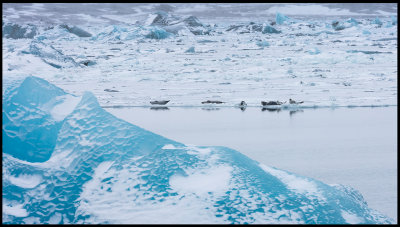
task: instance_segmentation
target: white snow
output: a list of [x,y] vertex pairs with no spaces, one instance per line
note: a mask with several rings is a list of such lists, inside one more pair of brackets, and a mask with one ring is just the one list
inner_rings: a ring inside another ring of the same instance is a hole
[[2,206],[3,210],[3,214],[11,215],[17,217],[24,217],[28,216],[28,212],[23,208],[23,204],[20,204],[13,202],[8,201],[3,199],[3,204]]
[[10,181],[13,184],[19,187],[24,188],[33,188],[40,184],[42,180],[42,177],[39,175],[21,174],[18,177],[11,175],[7,177]]
[[344,218],[347,223],[352,224],[359,224],[363,223],[363,219],[357,216],[356,214],[350,213],[344,210],[341,210],[341,214],[343,218]]
[[305,194],[311,196],[315,196],[319,198],[321,200],[325,200],[325,198],[320,192],[320,191],[315,183],[308,180],[307,179],[290,174],[284,171],[273,168],[270,167],[263,164],[259,164],[259,165],[263,170],[272,175],[276,177],[288,186],[288,188],[292,190],[301,194]]
[[60,121],[64,119],[67,115],[71,113],[79,102],[80,101],[80,97],[75,97],[71,95],[66,95],[62,98],[64,99],[63,102],[53,107],[53,109],[49,112],[56,121]]
[[165,145],[161,148],[167,150],[172,149],[176,149],[176,147],[175,146],[171,144],[166,144],[168,145]]
[[194,193],[199,196],[204,195],[210,192],[219,195],[223,195],[229,187],[229,182],[231,178],[232,167],[228,166],[213,166],[213,167],[192,173],[187,176],[176,175],[171,177],[170,182],[171,187],[175,190],[181,193]]

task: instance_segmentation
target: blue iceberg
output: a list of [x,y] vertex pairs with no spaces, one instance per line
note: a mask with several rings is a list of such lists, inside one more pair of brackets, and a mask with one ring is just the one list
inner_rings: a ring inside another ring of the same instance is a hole
[[293,20],[289,17],[278,12],[276,14],[276,24],[280,25],[285,24],[283,23],[287,21],[291,21]]
[[280,31],[279,31],[271,26],[268,25],[264,27],[262,31],[263,34],[271,33],[275,33],[277,34],[282,32]]
[[357,19],[352,18],[349,18],[346,22],[350,23],[352,27],[353,26],[357,26],[361,23],[356,20]]
[[380,26],[384,23],[378,18],[380,17],[376,17],[371,23],[371,24],[375,24],[379,26]]
[[110,25],[105,28],[100,32],[98,34],[91,37],[90,40],[98,41],[99,40],[109,41],[112,40],[124,40],[122,41],[137,39],[137,38],[141,38],[147,34],[144,32],[147,32],[145,28],[141,26],[132,26],[114,25]]
[[392,15],[391,18],[392,25],[397,25],[397,16]]
[[5,90],[3,100],[3,224],[42,223],[58,224],[77,223],[217,223],[327,223],[394,223],[390,219],[369,208],[359,192],[351,188],[340,185],[328,185],[316,180],[263,165],[234,150],[224,147],[206,147],[188,146],[153,133],[117,118],[100,107],[94,95],[88,91],[81,97],[73,96],[44,80],[36,77],[27,77],[23,82]]
[[150,29],[149,33],[145,36],[145,38],[156,39],[165,39],[171,36],[172,34],[168,32],[161,28],[155,27],[151,29]]

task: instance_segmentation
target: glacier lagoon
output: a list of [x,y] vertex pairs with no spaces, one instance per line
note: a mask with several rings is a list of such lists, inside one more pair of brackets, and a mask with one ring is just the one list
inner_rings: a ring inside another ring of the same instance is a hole
[[94,95],[87,91],[79,98],[70,94],[42,79],[28,76],[22,83],[9,88],[3,97],[3,223],[354,223],[393,223],[391,219],[370,208],[357,190],[343,185],[328,185],[320,181],[261,164],[228,147],[201,147],[179,143],[156,134],[117,118],[101,108]]
[[[326,156],[318,156],[311,142],[292,151],[287,160],[279,161],[279,153],[289,149],[284,141],[271,141],[277,148],[266,161],[275,162],[264,164],[260,156],[233,143],[224,147],[202,147],[187,145],[186,139],[174,139],[155,128],[143,127],[158,134],[153,133],[116,119],[97,107],[148,106],[151,100],[171,100],[166,106],[172,114],[175,107],[201,106],[201,102],[207,100],[222,100],[224,108],[232,108],[244,99],[249,104],[245,113],[274,114],[259,111],[261,99],[286,101],[293,98],[304,102],[297,111],[279,112],[277,116],[287,113],[293,119],[310,116],[313,123],[322,118],[325,108],[368,106],[381,107],[383,111],[397,107],[397,4],[190,4],[28,4],[3,4],[3,151],[3,223],[302,223],[381,223],[398,222],[385,216],[393,216],[387,209],[375,204],[369,193],[374,187],[353,184],[361,181],[344,182],[343,174],[334,179],[327,179],[289,159],[298,159],[305,149],[311,150],[306,161],[320,158],[322,162]],[[372,138],[363,149],[370,155],[384,147],[374,145]],[[214,117],[225,110],[211,106],[204,108]],[[339,152],[323,146],[325,152],[341,154],[349,143],[344,143]],[[393,158],[382,179],[392,177]],[[384,171],[366,160],[366,156],[358,161],[372,164],[369,171]],[[304,135],[313,131],[306,125],[299,125]],[[393,186],[380,188],[386,196],[393,191]],[[341,134],[333,134],[344,142],[350,140]],[[257,151],[256,140],[247,145]],[[206,135],[200,145],[210,145]],[[384,122],[396,122],[391,114]],[[361,116],[368,116],[366,108],[360,111]],[[337,183],[352,186],[361,193],[347,186],[333,185]],[[27,80],[18,91],[19,84],[30,75]],[[318,108],[314,118],[310,108]],[[344,119],[358,111],[348,111]],[[349,129],[349,125],[337,124],[343,129]],[[170,215],[183,212],[183,217]],[[360,143],[353,145],[358,152]],[[295,122],[285,119],[279,123]],[[114,214],[106,207],[116,209]],[[361,194],[365,194],[367,205]]]
[[360,191],[370,207],[377,209],[393,218],[397,217],[397,124],[396,120],[397,107],[320,108],[314,108],[291,110],[264,110],[260,107],[247,107],[243,112],[240,108],[222,107],[215,106],[206,108],[172,107],[165,109],[157,109],[146,107],[104,108],[109,112],[122,119],[156,133],[186,144],[200,144],[208,146],[228,146],[263,164],[275,167],[320,180],[329,184],[339,183],[351,186]]

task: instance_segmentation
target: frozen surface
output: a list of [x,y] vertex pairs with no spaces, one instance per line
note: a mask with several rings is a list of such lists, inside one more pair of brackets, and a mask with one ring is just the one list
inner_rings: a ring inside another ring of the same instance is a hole
[[248,107],[243,111],[239,108],[177,108],[171,107],[165,111],[148,108],[132,107],[130,108],[107,108],[106,110],[114,115],[131,123],[186,144],[200,144],[210,146],[228,146],[265,165],[272,166],[317,179],[330,184],[343,184],[352,186],[361,192],[369,206],[382,212],[396,219],[398,199],[397,192],[397,107],[388,107],[372,108],[368,107],[352,108],[326,108],[291,110],[264,110],[260,107]]
[[[249,106],[261,106],[260,102],[272,100],[286,101],[290,98],[305,102],[298,107],[355,106],[384,106],[397,105],[397,23],[396,4],[288,4],[238,4],[194,4],[189,6],[185,4],[131,4],[125,5],[111,4],[83,4],[71,10],[65,4],[5,4],[3,31],[9,31],[13,25],[17,34],[24,34],[19,38],[12,38],[7,33],[3,37],[3,82],[6,86],[14,80],[29,75],[39,76],[78,96],[88,89],[97,97],[101,106],[147,106],[154,99],[170,100],[168,106],[200,106],[203,100],[220,100],[227,106],[234,106],[244,99]],[[62,12],[62,17],[43,19],[43,15]],[[35,28],[35,36],[23,36],[28,28]],[[233,15],[228,13],[240,5],[241,15]],[[218,8],[221,14],[213,13]]]
[[[11,149],[14,145],[22,146],[27,143],[37,143],[46,139],[38,137],[42,132],[27,134],[24,139],[17,142],[10,142],[9,138],[15,138],[24,123],[31,121],[29,114],[22,117],[10,115],[13,107],[29,108],[32,113],[39,112],[37,119],[43,119],[42,123],[30,124],[32,129],[40,128],[55,120],[47,117],[52,106],[60,105],[52,101],[61,95],[65,95],[64,91],[42,79],[35,77],[27,77],[22,83],[6,91],[3,102],[3,202],[3,223],[204,223],[393,223],[393,220],[368,207],[361,194],[356,190],[346,186],[331,186],[319,181],[260,164],[236,151],[225,147],[200,147],[182,144],[153,133],[115,117],[100,107],[95,97],[89,92],[84,93],[74,110],[63,119],[57,129],[52,131],[57,140],[48,139],[48,143],[54,145],[49,158],[38,161],[35,154],[42,148],[31,148],[31,155],[25,155],[29,151]],[[40,94],[32,93],[32,87],[41,90]],[[48,109],[32,109],[47,105]],[[19,104],[9,101],[19,99]]]

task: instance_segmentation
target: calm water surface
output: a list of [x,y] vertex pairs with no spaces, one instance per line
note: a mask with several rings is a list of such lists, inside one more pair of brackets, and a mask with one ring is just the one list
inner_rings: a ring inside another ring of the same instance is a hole
[[243,110],[235,108],[188,108],[170,107],[166,109],[154,109],[139,107],[129,108],[107,108],[106,110],[118,117],[153,132],[182,143],[203,146],[226,146],[237,150],[259,162],[305,176],[317,179],[329,184],[343,184],[352,186],[361,192],[371,208],[376,209],[397,220],[397,107],[364,108],[306,109],[295,112],[287,110],[275,111],[264,110],[254,107]]

